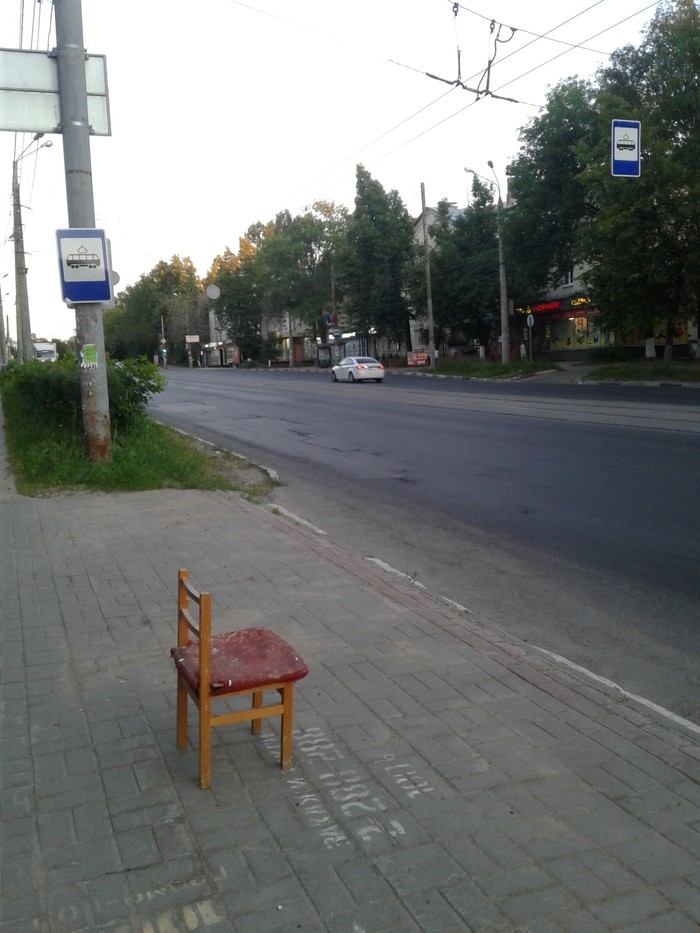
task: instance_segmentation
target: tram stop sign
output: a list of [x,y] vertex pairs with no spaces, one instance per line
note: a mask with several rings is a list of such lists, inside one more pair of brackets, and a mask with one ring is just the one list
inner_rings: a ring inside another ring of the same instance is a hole
[[611,172],[613,176],[639,177],[641,172],[640,150],[641,134],[641,125],[639,121],[623,120],[613,120],[611,138]]
[[57,231],[58,248],[63,299],[68,304],[93,303],[103,303],[111,301],[112,297],[109,256],[104,230],[71,228]]

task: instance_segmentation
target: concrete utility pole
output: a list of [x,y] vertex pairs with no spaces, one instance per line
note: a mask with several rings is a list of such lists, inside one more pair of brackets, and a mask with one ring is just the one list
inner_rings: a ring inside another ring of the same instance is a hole
[[17,360],[22,363],[30,359],[31,332],[29,314],[26,259],[24,246],[19,184],[18,179],[18,160],[14,160],[13,165],[12,190],[13,216],[13,232],[15,268],[16,314],[17,346]]
[[[2,299],[2,282],[0,278],[0,370],[5,368],[7,364],[7,345],[5,332]],[[3,279],[6,276],[2,276]]]
[[434,366],[436,362],[435,357],[435,344],[434,325],[430,270],[429,247],[427,234],[426,213],[425,188],[424,183],[421,183],[422,217],[422,230],[424,254],[426,281],[427,309],[428,321],[429,345],[429,353],[430,365]]
[[[95,228],[95,219],[90,152],[85,65],[86,56],[83,38],[81,0],[54,0],[57,42],[56,50],[64,157],[69,228]],[[102,314],[102,305],[98,303],[84,303],[75,305],[78,354],[81,361],[84,346],[95,347],[97,366],[86,366],[81,362],[81,396],[84,434],[89,458],[96,461],[111,461],[111,435]]]
[[[18,165],[31,148],[45,134],[37,133],[29,144],[13,161],[12,190],[13,218],[13,233],[15,264],[17,355],[18,362],[23,363],[33,359],[28,293],[26,257],[24,243]],[[40,149],[53,146],[52,140],[46,140],[34,149],[32,155]]]
[[500,304],[501,330],[501,358],[503,364],[508,364],[510,356],[510,341],[506,268],[505,264],[503,234],[503,203],[499,181],[495,171],[493,162],[488,159],[487,164],[491,169],[496,183],[498,195],[497,214],[497,225],[498,247]]

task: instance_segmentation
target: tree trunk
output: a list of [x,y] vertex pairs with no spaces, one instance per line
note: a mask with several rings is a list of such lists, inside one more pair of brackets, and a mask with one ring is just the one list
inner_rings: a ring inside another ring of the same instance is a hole
[[663,360],[664,364],[669,364],[672,362],[673,352],[673,341],[675,329],[675,321],[668,317],[666,325],[666,336]]

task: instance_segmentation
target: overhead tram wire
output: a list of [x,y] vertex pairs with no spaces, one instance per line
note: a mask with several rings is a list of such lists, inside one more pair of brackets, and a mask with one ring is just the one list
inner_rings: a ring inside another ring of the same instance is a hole
[[[503,62],[541,39],[545,39],[566,45],[567,49],[562,53],[548,60],[497,88],[497,91],[555,60],[570,51],[579,50],[589,51],[595,54],[609,55],[609,53],[589,48],[584,44],[587,40],[577,44],[570,44],[558,39],[551,37],[551,33],[605,2],[605,0],[597,0],[593,4],[553,28],[543,35],[534,34],[530,31],[516,27],[520,31],[533,37],[532,41],[508,54],[499,61]],[[369,148],[442,100],[447,95],[441,95],[431,102],[427,104],[386,131],[338,163],[296,190],[301,191],[311,186],[317,180],[325,177]],[[325,35],[317,30],[264,10],[245,0],[228,0],[228,2],[257,14],[273,19],[297,29],[308,31],[327,39]],[[408,140],[385,155],[390,155],[446,122],[472,105],[474,101]],[[453,9],[463,9],[470,14],[489,21],[493,19],[451,0],[447,0]],[[405,68],[419,74],[426,75],[427,71],[406,64],[391,58],[382,59],[398,67]],[[593,38],[604,33],[618,25],[658,4],[661,0],[657,0],[642,10],[622,20],[618,23],[596,34]],[[535,107],[539,105],[524,101],[513,101],[526,106]],[[483,72],[474,75],[468,80],[472,81],[480,77]],[[456,88],[452,87],[448,93]],[[455,23],[455,32],[457,28]]]
[[[607,0],[599,0],[542,34],[533,32],[520,26],[512,26],[500,23],[492,17],[480,13],[452,0],[447,0],[454,11],[462,10],[493,25],[506,26],[514,32],[522,33],[533,37],[531,41],[507,54],[499,61],[503,62],[528,48],[536,42],[545,39],[568,47],[562,55],[569,51],[579,50],[609,57],[611,53],[606,51],[592,48],[585,43],[648,11],[659,4],[663,0],[657,0],[608,27],[579,43],[570,43],[551,35],[556,31],[599,6]],[[556,60],[560,55],[549,59],[537,68]],[[473,80],[479,77],[479,73],[475,73],[469,80]],[[530,73],[530,71],[512,80],[516,80]]]
[[[552,38],[550,34],[601,4],[604,0],[597,0],[597,2],[571,17],[542,35],[534,34],[525,30],[519,30],[535,37],[529,43],[514,50],[499,60],[501,63],[529,47],[541,38],[568,46],[565,50],[533,67],[496,88],[497,92],[571,52],[581,50],[608,56],[610,53],[588,48],[587,43],[656,6],[662,0],[657,0],[578,43],[569,43]],[[318,180],[325,177],[410,121],[443,99],[446,95],[442,95],[406,118],[329,169],[302,186],[296,192],[309,188]],[[470,108],[483,98],[477,98],[466,105],[373,160],[377,162],[389,157]],[[423,74],[427,74],[424,70],[409,66],[392,59],[387,59],[390,63]],[[535,107],[542,106],[530,102],[518,101],[523,106]],[[480,72],[471,76],[468,80],[473,82],[484,73]],[[447,93],[451,93],[457,88],[453,85]],[[238,4],[240,0],[230,0]],[[250,6],[242,2],[242,6]],[[481,18],[481,14],[473,13]]]
[[454,92],[455,88],[451,88],[435,99],[396,124],[374,139],[340,161],[333,166],[314,178],[310,183],[306,184],[292,192],[292,194],[298,193],[318,181],[325,178],[333,172],[347,163],[392,133]]
[[[596,2],[587,7],[583,10],[542,34],[535,33],[521,27],[514,27],[509,25],[506,27],[516,32],[520,32],[533,37],[531,41],[506,54],[499,62],[503,63],[513,56],[523,51],[539,41],[545,39],[548,41],[553,42],[567,46],[565,51],[517,77],[506,84],[502,85],[498,90],[503,88],[549,63],[553,62],[568,52],[576,50],[587,51],[592,53],[609,57],[611,53],[604,51],[591,48],[585,44],[590,41],[618,26],[658,5],[662,0],[656,0],[640,10],[637,11],[624,18],[613,25],[595,34],[589,38],[579,43],[570,43],[552,36],[552,34],[564,26],[568,24],[602,4],[606,0],[596,0]],[[462,9],[474,16],[489,21],[492,25],[498,21],[472,10],[458,3],[452,3],[452,0],[446,0],[452,4],[453,11],[457,8]],[[480,73],[476,73],[472,77],[466,80],[472,81],[479,77]],[[495,64],[495,60],[492,60],[491,64]],[[470,88],[464,88],[468,90],[474,90]],[[435,77],[433,74],[429,77]]]
[[[42,31],[42,0],[32,0],[32,12],[28,51],[39,51],[42,43],[41,37]],[[26,49],[24,37],[25,11],[26,0],[20,0],[19,27],[18,48]],[[51,12],[46,30],[46,52],[51,48],[51,36],[53,21],[53,3],[50,3]],[[37,157],[33,161],[32,180],[29,199],[31,205],[37,168]],[[14,152],[16,157],[18,149],[18,132],[14,133]]]
[[[552,36],[552,33],[572,22],[579,17],[589,12],[607,0],[597,0],[593,4],[542,34],[535,33],[520,26],[516,27],[509,27],[515,29],[519,32],[534,37],[532,41],[537,41],[540,39],[546,39],[549,41],[566,45],[572,45],[564,40],[558,39]],[[476,17],[484,20],[490,23],[494,18],[491,16],[487,16],[458,3],[454,3],[453,10],[455,6]],[[601,50],[587,48],[581,45],[574,46],[574,47],[602,55],[609,55],[609,53]],[[516,51],[526,48],[533,43],[529,43]],[[452,0],[448,0],[451,4]]]
[[[499,86],[496,90],[499,91],[567,54],[580,48],[584,48],[583,43],[588,42],[658,5],[658,0],[612,25],[587,38],[580,45],[573,45],[566,50],[534,67]],[[380,161],[396,153],[406,146],[412,143],[441,126],[445,123],[479,103],[482,98],[476,98],[463,107],[412,137],[376,159],[375,161]],[[479,77],[479,72],[467,80],[473,80]],[[516,54],[520,50],[516,50],[508,56]],[[527,106],[537,106],[532,103]]]
[[[557,60],[572,51],[584,48],[583,43],[581,43],[570,48],[558,54],[505,83],[498,88],[498,91],[521,79],[529,75],[543,67]],[[639,15],[658,5],[661,0],[656,0],[640,10],[635,12],[593,35],[587,39],[582,41],[587,42],[625,23]]]

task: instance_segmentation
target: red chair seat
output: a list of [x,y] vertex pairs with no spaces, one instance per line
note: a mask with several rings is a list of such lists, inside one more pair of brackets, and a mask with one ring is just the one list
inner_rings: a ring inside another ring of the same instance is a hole
[[[284,683],[298,680],[308,675],[308,667],[290,645],[273,632],[265,628],[248,628],[211,636],[211,696],[218,696],[275,683]],[[194,692],[199,692],[199,645],[196,641],[189,644],[172,648],[170,652],[178,670]]]
[[[203,790],[211,784],[211,728],[241,722],[250,722],[253,735],[261,735],[262,719],[280,716],[280,765],[284,771],[292,765],[293,713],[295,682],[308,674],[308,667],[291,646],[267,628],[247,628],[216,635],[211,635],[211,594],[197,591],[189,580],[189,571],[183,567],[178,574],[177,646],[170,650],[177,672],[176,726],[177,746],[181,750],[187,746],[188,719],[188,700],[192,700],[199,714],[199,783]],[[248,696],[252,706],[245,708],[229,703],[224,711],[214,714],[211,701],[218,697],[230,698]],[[267,702],[268,694],[278,694],[277,701]],[[201,676],[201,670],[209,673],[204,681]]]

